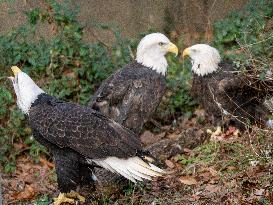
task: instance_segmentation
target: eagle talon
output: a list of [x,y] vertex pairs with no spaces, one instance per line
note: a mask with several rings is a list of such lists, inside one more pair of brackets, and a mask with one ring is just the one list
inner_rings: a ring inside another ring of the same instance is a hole
[[65,203],[74,204],[75,200],[73,199],[67,198],[65,193],[60,193],[58,197],[56,198],[54,198],[54,200],[53,205],[62,205],[60,204]]

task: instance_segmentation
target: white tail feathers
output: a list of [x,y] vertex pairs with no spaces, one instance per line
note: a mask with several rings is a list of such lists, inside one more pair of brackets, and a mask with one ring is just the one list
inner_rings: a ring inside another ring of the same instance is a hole
[[126,159],[122,159],[115,157],[109,157],[105,159],[102,159],[92,160],[93,162],[106,169],[112,172],[117,173],[123,176],[133,182],[136,183],[136,181],[143,181],[143,179],[151,180],[152,178],[150,177],[161,176],[165,172],[161,169],[150,163],[148,164],[138,157],[133,157]]

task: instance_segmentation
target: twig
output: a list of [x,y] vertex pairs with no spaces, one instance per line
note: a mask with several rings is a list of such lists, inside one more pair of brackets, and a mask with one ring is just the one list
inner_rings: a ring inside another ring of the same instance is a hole
[[155,126],[161,130],[162,128],[161,124],[155,120],[154,119],[150,119],[150,122],[155,125]]
[[[212,96],[212,98],[215,103],[218,107],[223,115],[228,115],[234,118],[245,125],[247,128],[247,124],[241,120],[240,121],[239,117],[232,114],[226,110],[222,107],[221,103],[218,102],[216,98],[211,89],[210,85],[208,85],[210,92]],[[242,109],[243,108],[239,108],[241,107],[237,105],[227,94],[228,93],[225,93],[229,98],[232,102],[233,101],[238,108]]]

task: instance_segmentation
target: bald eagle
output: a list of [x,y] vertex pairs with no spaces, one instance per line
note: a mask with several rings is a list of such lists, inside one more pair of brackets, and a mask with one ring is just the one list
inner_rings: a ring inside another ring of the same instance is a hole
[[165,56],[166,52],[178,53],[178,48],[164,35],[160,33],[151,33],[153,34],[146,35],[140,42],[137,48],[136,60],[135,60],[113,74],[105,80],[95,93],[89,105],[94,109],[102,113],[115,121],[128,128],[137,134],[140,132],[144,123],[149,120],[150,116],[154,113],[160,102],[165,92],[166,86],[165,77],[168,65]]
[[139,138],[133,132],[89,107],[85,107],[75,104],[61,101],[47,94],[35,84],[31,78],[17,67],[11,67],[15,77],[10,77],[17,97],[17,104],[20,109],[27,117],[29,124],[32,129],[34,138],[49,149],[53,156],[56,167],[58,186],[61,192],[53,204],[57,205],[66,202],[73,203],[73,199],[68,197],[78,197],[79,200],[84,201],[84,198],[74,191],[81,182],[82,175],[87,172],[82,172],[83,168],[88,169],[97,166],[119,174],[133,182],[140,181],[144,179],[151,180],[151,177],[160,176],[163,172],[161,169],[150,163],[152,158],[148,154],[142,150]]
[[231,61],[222,61],[218,50],[206,44],[197,44],[187,48],[183,52],[183,57],[188,56],[190,57],[192,64],[193,79],[191,92],[194,99],[196,99],[200,105],[204,108],[207,119],[214,124],[220,123],[226,115],[230,120],[228,122],[232,122],[239,128],[244,129],[249,123],[254,123],[263,124],[265,119],[265,115],[266,110],[263,105],[262,100],[265,94],[258,91],[249,85],[247,80],[240,74]]

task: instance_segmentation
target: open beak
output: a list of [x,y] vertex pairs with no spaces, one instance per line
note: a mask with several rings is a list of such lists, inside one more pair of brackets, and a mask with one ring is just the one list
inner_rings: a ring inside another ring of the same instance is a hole
[[16,66],[12,66],[11,69],[15,77],[19,72],[23,72]]
[[168,48],[168,50],[166,51],[173,53],[177,56],[178,54],[178,49],[176,45],[170,42]]
[[188,48],[187,48],[185,49],[184,50],[182,56],[184,59],[187,55],[188,57],[190,53],[190,49]]

